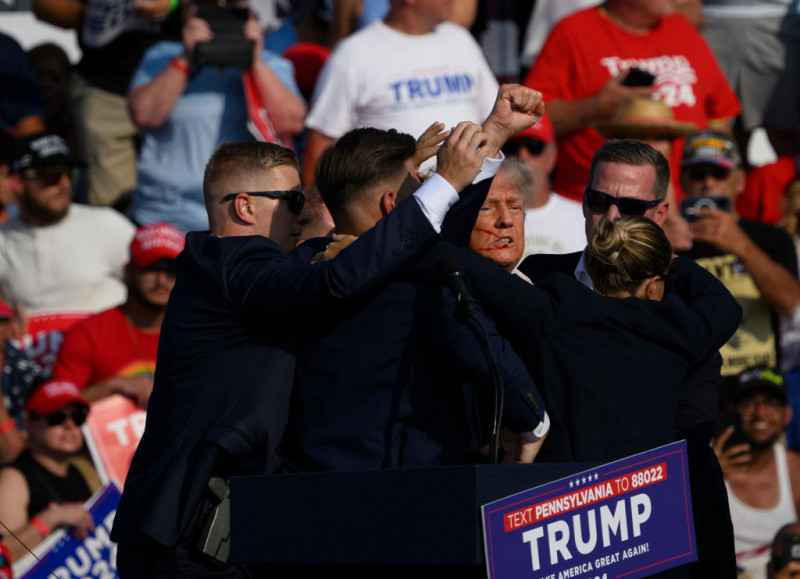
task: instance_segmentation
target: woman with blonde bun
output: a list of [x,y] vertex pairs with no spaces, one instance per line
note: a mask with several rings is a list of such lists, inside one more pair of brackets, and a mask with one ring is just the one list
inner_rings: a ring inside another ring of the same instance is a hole
[[[608,462],[674,441],[679,388],[689,371],[699,362],[708,359],[737,330],[742,311],[733,297],[713,275],[686,258],[672,258],[672,249],[661,228],[643,217],[625,217],[612,222],[601,222],[588,250],[594,291],[561,272],[552,273],[533,286],[473,252],[456,250],[456,254],[485,311],[492,316],[524,361],[546,401],[552,429],[536,461],[579,462]],[[674,281],[675,291],[666,291]]]
[[660,301],[663,297],[665,284],[670,279],[669,272],[672,260],[672,251],[670,243],[662,229],[650,220],[642,217],[624,217],[613,221],[602,221],[599,225],[590,245],[590,254],[589,267],[596,291],[607,296],[620,298],[635,297]]

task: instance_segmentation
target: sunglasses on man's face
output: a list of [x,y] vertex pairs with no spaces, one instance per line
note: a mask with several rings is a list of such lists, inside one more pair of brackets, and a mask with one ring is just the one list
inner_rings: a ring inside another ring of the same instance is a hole
[[528,138],[519,138],[507,141],[502,148],[504,155],[511,156],[515,156],[519,153],[520,149],[524,147],[532,156],[537,157],[542,154],[546,145],[545,143],[536,139]]
[[303,209],[305,202],[305,198],[302,192],[297,190],[281,190],[277,191],[265,191],[247,192],[233,193],[226,195],[221,199],[220,203],[224,203],[233,200],[240,194],[246,194],[252,196],[259,196],[277,199],[284,199],[288,201],[290,211],[295,215],[299,215]]
[[84,409],[79,409],[81,410],[69,411],[60,410],[50,414],[42,416],[50,427],[63,424],[69,417],[75,425],[79,427],[83,425],[87,419],[88,411]]
[[714,180],[721,181],[726,179],[730,173],[730,170],[724,167],[713,165],[696,165],[694,166],[690,166],[685,169],[687,177],[692,181],[703,181],[710,175]]
[[625,197],[614,197],[604,192],[596,190],[588,186],[584,190],[584,200],[588,208],[592,211],[598,213],[604,213],[608,211],[612,205],[617,206],[620,214],[624,216],[643,216],[646,211],[657,206],[662,201],[658,200],[653,200],[649,201],[635,198]]
[[54,186],[59,184],[63,176],[66,175],[71,178],[72,176],[72,169],[68,167],[47,167],[47,168],[35,170],[31,170],[24,175],[26,176],[38,179],[43,186],[48,187]]

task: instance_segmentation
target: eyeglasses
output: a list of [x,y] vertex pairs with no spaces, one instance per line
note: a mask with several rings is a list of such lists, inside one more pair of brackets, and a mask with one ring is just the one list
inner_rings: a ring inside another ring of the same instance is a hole
[[43,186],[48,187],[58,185],[64,175],[72,178],[72,169],[68,167],[55,166],[41,169],[30,169],[25,174],[26,177],[37,178]]
[[657,206],[662,200],[653,200],[649,201],[635,198],[625,197],[615,197],[587,186],[584,189],[584,200],[591,211],[598,213],[606,213],[612,205],[617,206],[620,214],[626,216],[643,216],[646,211]]
[[527,138],[519,138],[507,141],[502,148],[503,153],[508,156],[516,156],[523,146],[532,156],[538,156],[542,154],[547,144],[537,139]]
[[87,419],[88,411],[85,409],[75,410],[77,411],[68,412],[60,410],[50,414],[41,416],[46,420],[48,426],[57,426],[63,424],[69,417],[78,428],[83,425]]
[[226,195],[221,199],[220,203],[224,203],[233,200],[240,194],[246,194],[252,196],[261,196],[276,199],[286,199],[289,205],[289,209],[294,215],[299,215],[303,209],[305,202],[305,197],[301,191],[293,190],[285,190],[281,191],[268,191],[246,192],[233,193]]
[[684,169],[689,180],[694,181],[704,181],[709,175],[715,180],[721,181],[726,179],[730,173],[730,169],[716,165],[704,164],[706,165],[695,165],[687,167]]
[[772,396],[767,397],[756,397],[746,398],[739,401],[738,406],[740,410],[752,411],[762,404],[767,410],[776,410],[785,406],[785,403],[780,398]]

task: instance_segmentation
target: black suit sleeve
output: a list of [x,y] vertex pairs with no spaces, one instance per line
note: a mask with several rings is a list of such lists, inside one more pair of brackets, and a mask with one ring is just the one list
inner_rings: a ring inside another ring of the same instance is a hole
[[678,408],[676,418],[676,438],[697,439],[708,446],[714,433],[720,390],[723,381],[720,371],[722,364],[722,359],[719,353],[715,352],[712,356],[693,369],[680,386],[678,398]]
[[534,284],[540,282],[544,277],[552,272],[558,271],[572,277],[582,254],[582,251],[568,254],[537,254],[528,256],[518,265],[518,269],[530,279]]
[[490,260],[472,251],[459,249],[456,256],[477,296],[489,316],[497,322],[505,336],[517,347],[532,341],[536,341],[555,317],[555,305],[549,293],[528,283],[518,276],[509,273]]
[[553,300],[549,293],[533,286],[517,276],[509,273],[495,263],[473,251],[455,246],[445,241],[439,241],[431,249],[406,272],[414,281],[443,282],[438,266],[444,258],[455,258],[461,268],[466,274],[468,281],[484,310],[499,326],[503,335],[518,349],[521,345],[537,338],[531,331],[541,333],[546,325],[554,319],[555,309]]
[[720,389],[722,382],[720,371],[722,360],[718,350],[737,329],[742,317],[742,309],[727,289],[711,274],[690,259],[680,257],[673,259],[673,272],[677,277],[673,295],[666,299],[674,299],[678,297],[701,318],[702,330],[708,339],[700,338],[694,366],[680,386],[676,422],[676,434],[678,438],[685,438],[707,444],[713,434]]
[[[524,364],[512,347],[499,333],[494,325],[477,304],[474,311],[479,326],[483,328],[502,380],[505,397],[503,424],[513,432],[533,431],[544,418],[545,404]],[[485,355],[476,336],[468,326],[469,322],[460,315],[454,315],[455,303],[452,293],[445,289],[446,294],[445,306],[439,316],[440,342],[452,368],[457,369],[462,373],[462,378],[473,386],[485,399],[492,396],[492,378]]]
[[301,313],[305,314],[323,311],[335,299],[350,299],[366,295],[392,280],[427,249],[438,237],[416,201],[409,201],[400,205],[332,260],[310,266],[288,256],[274,243],[262,237],[241,245],[220,265],[227,295],[236,308],[253,316],[276,316],[284,318]]
[[[678,257],[673,260],[672,271],[676,275],[675,292],[681,299],[702,321],[697,328],[698,338],[697,343],[702,346],[697,352],[696,365],[708,359],[724,345],[736,331],[742,319],[742,310],[737,301],[717,278],[690,259]],[[676,299],[675,295],[669,295],[666,299]]]
[[493,178],[487,178],[476,184],[469,185],[461,194],[457,203],[450,208],[442,224],[441,237],[459,247],[468,247],[472,231],[481,208],[488,194]]

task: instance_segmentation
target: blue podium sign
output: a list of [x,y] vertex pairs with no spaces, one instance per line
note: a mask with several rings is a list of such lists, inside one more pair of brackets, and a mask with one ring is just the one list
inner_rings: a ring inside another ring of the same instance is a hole
[[587,579],[638,578],[697,560],[685,441],[679,441],[522,492],[483,506],[484,541],[488,574],[491,579],[560,579],[578,577]]

